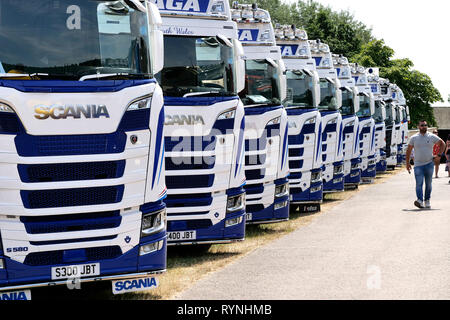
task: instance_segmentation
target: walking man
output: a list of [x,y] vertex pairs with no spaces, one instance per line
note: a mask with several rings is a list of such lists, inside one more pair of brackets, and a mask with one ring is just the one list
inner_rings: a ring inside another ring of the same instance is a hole
[[[417,199],[414,203],[415,206],[419,208],[425,208],[430,209],[431,207],[430,201],[432,189],[432,180],[434,168],[433,155],[433,148],[435,144],[438,144],[440,148],[440,155],[445,151],[445,142],[436,135],[432,134],[427,131],[428,127],[427,123],[424,119],[419,122],[419,132],[411,137],[408,146],[406,154],[406,167],[409,173],[411,173],[411,169],[410,158],[412,150],[414,149],[414,172],[416,183],[416,191]],[[423,196],[423,184],[425,180],[425,199]]]

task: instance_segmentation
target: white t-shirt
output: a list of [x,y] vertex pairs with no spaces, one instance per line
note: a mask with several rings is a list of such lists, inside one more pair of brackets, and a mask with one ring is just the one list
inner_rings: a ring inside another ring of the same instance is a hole
[[408,144],[414,147],[414,164],[416,167],[426,165],[433,161],[433,147],[436,143],[440,141],[439,137],[433,134],[428,132],[423,135],[419,132],[411,137]]

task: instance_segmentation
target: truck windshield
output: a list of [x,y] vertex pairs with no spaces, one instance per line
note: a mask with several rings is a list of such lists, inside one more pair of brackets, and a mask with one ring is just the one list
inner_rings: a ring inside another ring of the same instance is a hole
[[7,0],[0,0],[0,77],[7,75],[9,79],[12,74],[28,74],[40,73],[44,76],[49,77],[53,76],[63,80],[76,80],[85,75],[126,73],[141,77],[150,77],[150,70],[148,35],[148,20],[146,14],[128,7],[123,1],[69,0],[29,0],[25,1]]
[[287,85],[287,97],[283,104],[287,107],[290,106],[294,106],[302,108],[312,108],[314,105],[313,95],[314,89],[314,82],[313,77],[301,71],[286,71]]
[[338,105],[336,88],[334,84],[326,79],[320,79],[320,98],[319,109],[322,110],[338,110]]
[[377,122],[383,122],[384,121],[383,116],[383,108],[385,107],[385,103],[380,100],[376,100],[375,103],[375,114],[372,116],[376,123]]
[[389,124],[392,124],[395,119],[394,120],[395,116],[394,111],[394,105],[393,107],[392,103],[387,103],[386,108],[386,118],[385,122]]
[[279,80],[276,68],[266,60],[246,60],[245,64],[246,66],[246,88],[239,94],[244,105],[266,104],[273,105],[280,105],[281,101],[279,91]]
[[353,91],[350,90],[344,87],[342,89],[341,87],[342,95],[342,105],[340,111],[343,116],[353,115],[355,114],[354,109],[354,100]]
[[215,37],[164,36],[164,53],[165,55],[164,68],[157,77],[163,89],[165,96],[181,97],[190,93],[198,93],[204,96],[213,95],[235,95],[233,79],[233,48],[229,47],[222,43]]
[[360,103],[360,108],[357,114],[358,117],[369,117],[371,116],[370,105],[370,97],[366,96],[366,95],[361,93],[359,97]]

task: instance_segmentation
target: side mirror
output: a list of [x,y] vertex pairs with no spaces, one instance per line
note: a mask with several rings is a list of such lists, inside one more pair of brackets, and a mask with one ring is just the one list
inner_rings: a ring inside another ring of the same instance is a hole
[[159,11],[156,5],[147,1],[148,7],[149,31],[149,38],[151,58],[152,72],[154,75],[158,73],[163,69],[164,65],[164,36],[162,30],[161,32],[162,20]]
[[234,51],[233,49],[234,59],[235,79],[236,93],[240,93],[241,91],[245,89],[245,69],[244,50],[240,41],[236,39],[233,39],[233,43]]
[[340,90],[341,84],[339,79],[337,78],[333,80],[335,85],[337,96],[337,103],[336,110],[339,110],[342,106],[342,91]]
[[319,105],[321,100],[320,79],[320,78],[317,71],[314,71],[313,75],[314,91],[314,106],[316,109]]
[[359,91],[357,87],[355,87],[357,86],[353,87],[354,97],[354,106],[355,114],[357,114],[359,112],[360,108],[360,102]]
[[281,103],[286,100],[287,94],[287,87],[286,68],[284,63],[285,62],[281,59],[277,61],[278,63],[278,70],[277,68],[278,73],[279,83],[280,97]]
[[371,115],[374,115],[375,113],[375,101],[374,97],[372,93],[369,94],[370,98],[370,111]]

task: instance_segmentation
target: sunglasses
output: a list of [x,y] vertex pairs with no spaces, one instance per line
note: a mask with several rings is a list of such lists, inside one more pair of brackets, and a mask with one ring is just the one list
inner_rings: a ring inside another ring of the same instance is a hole
[[420,127],[427,127],[429,125],[425,124],[421,124]]

